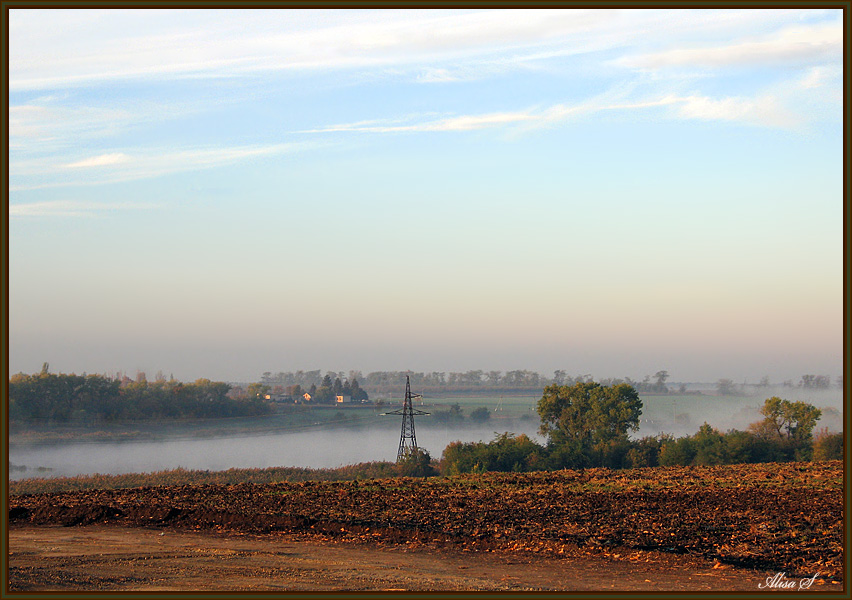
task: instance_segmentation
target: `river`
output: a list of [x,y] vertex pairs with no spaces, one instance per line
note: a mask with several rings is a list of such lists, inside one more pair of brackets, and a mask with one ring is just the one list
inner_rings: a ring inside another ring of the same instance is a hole
[[[395,461],[401,432],[394,428],[368,428],[354,429],[338,428],[295,432],[255,434],[206,438],[169,438],[149,441],[95,442],[68,442],[35,445],[13,444],[9,450],[9,463],[17,467],[10,471],[10,479],[143,472],[151,472],[179,468],[216,471],[232,468],[262,468],[280,466],[315,468],[330,468],[370,461]],[[460,428],[422,427],[417,430],[418,446],[425,448],[433,458],[440,458],[444,448],[453,441],[492,441],[497,425],[486,425],[478,428]],[[536,434],[537,423],[528,422],[513,428],[513,433],[525,433],[534,439],[541,440]]]

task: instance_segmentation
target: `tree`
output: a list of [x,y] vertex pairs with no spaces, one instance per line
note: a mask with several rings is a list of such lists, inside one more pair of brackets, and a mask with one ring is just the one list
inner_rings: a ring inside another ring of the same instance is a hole
[[677,439],[667,438],[662,441],[659,458],[659,464],[662,466],[685,466],[691,464],[696,455],[696,451],[692,437],[683,437]]
[[314,393],[312,393],[312,401],[313,401],[319,404],[331,404],[335,403],[334,394],[332,388],[324,385],[323,385],[315,389]]
[[485,407],[480,407],[472,410],[469,416],[470,420],[475,423],[484,423],[490,419],[490,411]]
[[821,417],[821,411],[814,406],[801,401],[792,402],[776,397],[766,399],[764,405],[759,412],[766,417],[765,421],[777,431],[779,436],[785,436],[789,439],[801,440],[810,439],[817,420]]
[[516,436],[509,432],[497,435],[490,443],[455,441],[446,446],[442,455],[441,470],[443,475],[456,475],[462,473],[479,473],[488,471],[517,472],[540,469],[544,449],[524,434]]
[[542,421],[539,432],[548,437],[551,448],[562,448],[569,453],[562,455],[574,466],[585,466],[577,463],[586,460],[592,464],[609,466],[620,460],[625,460],[629,447],[628,433],[638,429],[642,406],[642,402],[633,386],[623,383],[608,387],[595,382],[579,382],[571,386],[561,386],[554,384],[546,387],[536,407]]
[[843,433],[830,433],[825,427],[815,437],[813,456],[813,460],[838,460],[843,459]]
[[656,381],[653,387],[654,391],[658,393],[666,393],[668,390],[664,382],[669,378],[669,374],[666,370],[662,370],[657,372],[654,376]]
[[717,383],[717,390],[720,395],[730,396],[735,394],[735,386],[733,381],[729,379],[719,379]]
[[749,429],[761,438],[779,443],[787,458],[794,460],[808,460],[812,454],[812,433],[817,421],[823,413],[813,405],[800,401],[793,402],[777,397],[772,397],[765,400],[764,406],[760,408],[760,413],[765,417],[763,421],[752,424]]
[[401,476],[414,477],[426,477],[436,474],[431,464],[431,458],[427,450],[417,447],[408,451],[403,458],[397,465]]
[[464,415],[459,404],[457,403],[451,405],[449,411],[437,411],[432,414],[433,419],[435,423],[445,425],[460,424],[464,419]]
[[628,462],[628,466],[632,468],[651,467],[656,467],[659,463],[659,458],[663,437],[645,436],[632,444],[627,456]]
[[353,379],[350,386],[351,390],[351,396],[353,402],[364,402],[368,401],[369,397],[366,391],[363,390],[360,386],[357,379]]
[[269,386],[258,382],[248,385],[248,393],[251,398],[256,398],[263,399],[270,390]]
[[693,437],[693,447],[696,452],[691,464],[702,465],[715,465],[725,463],[724,440],[722,435],[705,422]]
[[826,375],[820,375],[806,374],[801,377],[801,380],[799,386],[805,389],[828,389],[830,386],[830,377]]

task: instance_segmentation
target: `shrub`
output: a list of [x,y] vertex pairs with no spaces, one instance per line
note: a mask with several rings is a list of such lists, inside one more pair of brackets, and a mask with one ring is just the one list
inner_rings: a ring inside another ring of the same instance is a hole
[[843,433],[829,433],[825,427],[816,436],[813,447],[813,460],[834,460],[843,458]]

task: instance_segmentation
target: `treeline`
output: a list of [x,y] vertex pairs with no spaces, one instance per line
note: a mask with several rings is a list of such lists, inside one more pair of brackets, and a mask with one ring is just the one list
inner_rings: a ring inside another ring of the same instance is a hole
[[290,383],[286,385],[271,382],[268,378],[259,383],[250,384],[245,392],[240,388],[235,388],[236,393],[278,401],[311,404],[335,404],[338,397],[348,398],[348,402],[364,403],[369,401],[369,394],[362,389],[356,377],[351,380],[335,376],[336,374],[329,372],[318,383],[312,383],[304,388],[300,383]]
[[[447,475],[495,471],[502,472],[521,472],[575,468],[577,463],[592,466],[603,466],[615,469],[664,466],[712,465],[775,462],[788,462],[805,459],[801,452],[796,459],[796,450],[782,440],[765,439],[746,431],[731,430],[722,434],[705,423],[695,435],[676,438],[666,435],[642,438],[615,449],[602,463],[597,465],[593,457],[580,458],[575,455],[572,460],[565,460],[566,456],[551,445],[541,445],[524,434],[516,435],[506,432],[497,436],[490,442],[453,442],[444,449],[441,461],[441,473]],[[843,458],[843,434],[823,431],[816,435],[807,455],[812,460],[839,460]]]
[[669,435],[650,436],[632,441],[627,434],[637,430],[642,404],[635,389],[628,385],[604,386],[594,382],[586,382],[568,386],[547,386],[537,408],[542,420],[540,432],[548,437],[544,446],[524,435],[501,434],[490,442],[453,442],[444,449],[441,460],[442,474],[495,471],[525,471],[605,467],[613,469],[664,466],[709,465],[839,459],[843,458],[842,435],[824,430],[814,437],[813,431],[822,411],[804,402],[792,402],[776,397],[768,398],[761,410],[764,419],[749,426],[747,431],[731,430],[723,434],[706,423],[693,435],[676,438]]
[[[432,392],[446,390],[460,390],[539,389],[549,385],[569,385],[592,382],[593,378],[591,374],[570,375],[564,370],[557,370],[549,377],[530,370],[494,371],[474,370],[454,372],[375,371],[365,375],[359,370],[340,372],[316,370],[305,371],[300,370],[293,372],[263,373],[260,382],[271,390],[299,386],[302,391],[307,391],[313,386],[317,388],[323,387],[323,379],[359,382],[364,389],[387,392],[404,385],[406,377],[410,377],[411,385],[420,391]],[[776,384],[771,383],[768,377],[763,377],[759,383],[737,385],[732,379],[719,379],[716,383],[716,390],[721,395],[747,395],[773,386],[809,390],[826,390],[832,387],[830,375],[804,374],[796,384],[792,379]],[[652,394],[688,393],[684,383],[672,388],[666,383],[670,376],[667,370],[661,370],[638,381],[629,377],[597,379],[599,383],[610,386],[625,383],[641,393]],[[835,381],[836,388],[843,389],[843,378],[839,375]]]
[[[374,371],[365,375],[360,371],[338,372],[328,371],[323,375],[322,370],[300,371],[292,372],[263,372],[260,383],[270,390],[277,389],[286,391],[296,386],[302,391],[307,391],[312,387],[318,389],[327,385],[329,381],[361,382],[361,387],[372,390],[393,390],[404,385],[406,377],[410,378],[411,385],[420,391],[494,389],[539,389],[551,384],[566,385],[592,381],[592,376],[588,374],[572,376],[563,370],[556,370],[551,378],[530,370],[496,371],[473,370],[461,372]],[[653,377],[649,375],[642,381],[635,381],[630,378],[602,379],[601,383],[608,385],[626,383],[633,386],[639,391],[665,393],[669,391],[664,383],[669,376],[666,371],[659,371]]]
[[9,378],[9,418],[11,423],[32,422],[68,423],[73,422],[90,424],[123,420],[146,420],[162,418],[213,418],[263,415],[271,412],[271,407],[258,397],[235,398],[230,395],[231,385],[202,378],[192,383],[161,379],[150,383],[141,372],[135,381],[128,378],[110,378],[100,375],[52,374],[46,364],[40,373],[31,375],[21,373]]
[[[759,383],[750,385],[746,384],[738,385],[730,379],[719,379],[716,384],[716,389],[718,394],[727,396],[734,395],[747,395],[751,389],[757,391],[771,387],[781,387],[789,389],[795,388],[808,391],[824,391],[832,388],[831,378],[827,375],[804,374],[797,383],[792,380],[784,380],[780,385],[771,383],[768,377],[763,377]],[[843,391],[843,376],[838,376],[835,381],[836,388]]]

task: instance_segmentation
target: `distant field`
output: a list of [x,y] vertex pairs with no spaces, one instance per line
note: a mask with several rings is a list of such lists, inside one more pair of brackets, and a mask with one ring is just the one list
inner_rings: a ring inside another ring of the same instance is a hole
[[484,395],[439,395],[429,396],[424,399],[424,404],[430,405],[440,410],[446,410],[454,404],[458,404],[466,416],[473,410],[482,407],[486,408],[495,416],[511,416],[518,417],[526,415],[538,417],[536,411],[536,405],[541,396],[541,391],[536,395],[532,394],[512,395],[508,394],[502,395],[494,395],[490,394]]
[[[402,407],[402,398],[382,399],[382,404],[331,406],[276,405],[276,413],[267,416],[217,419],[188,419],[128,422],[87,426],[50,426],[38,425],[15,427],[11,430],[10,441],[14,444],[48,443],[58,441],[111,441],[184,437],[211,437],[261,433],[281,433],[317,430],[339,427],[390,428],[400,426],[396,417],[382,414]],[[678,436],[693,435],[705,421],[721,431],[747,428],[749,424],[762,419],[759,410],[765,398],[761,396],[720,396],[708,394],[683,394],[657,395],[641,394],[643,404],[640,427],[636,436],[666,434]],[[460,407],[466,424],[471,411],[485,407],[496,430],[512,430],[518,420],[539,422],[536,406],[542,391],[508,391],[498,394],[492,391],[426,394],[414,402],[415,407],[433,413],[448,412],[455,403]],[[839,393],[802,397],[818,407],[842,407],[842,397]],[[839,413],[825,414],[816,427],[828,427],[835,431],[843,430]],[[441,422],[437,419],[423,417],[418,420],[418,427],[430,427]],[[784,390],[768,390],[765,394],[780,393]]]

